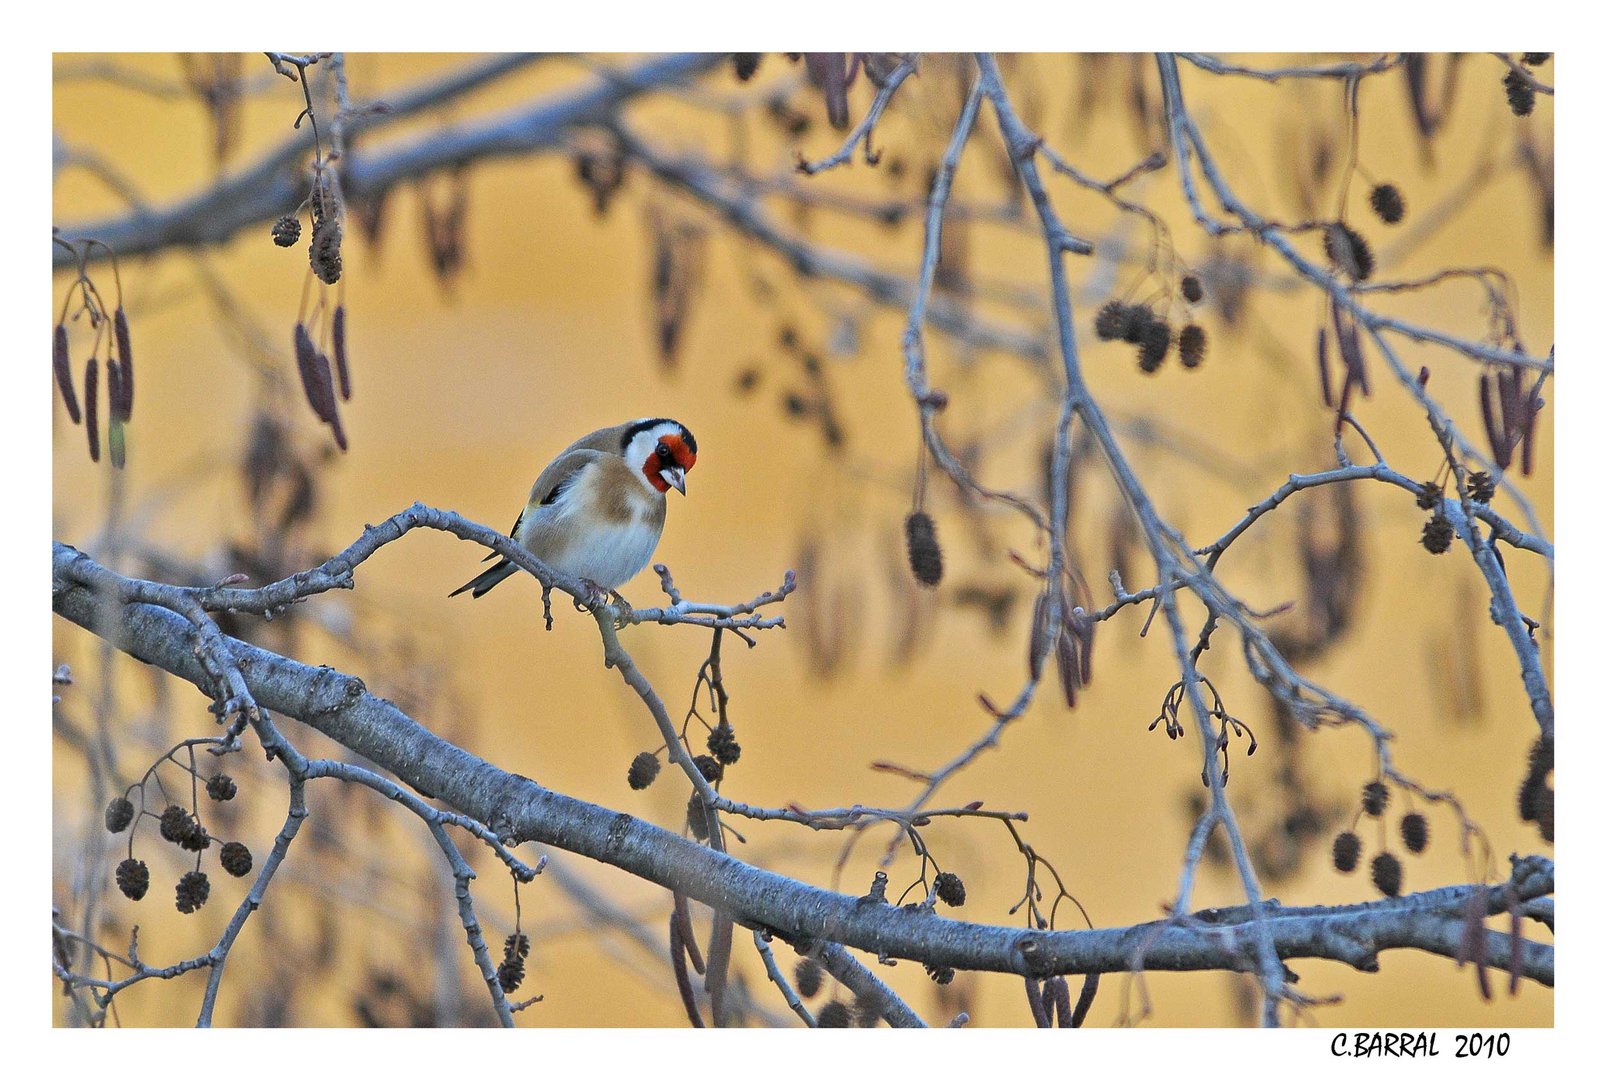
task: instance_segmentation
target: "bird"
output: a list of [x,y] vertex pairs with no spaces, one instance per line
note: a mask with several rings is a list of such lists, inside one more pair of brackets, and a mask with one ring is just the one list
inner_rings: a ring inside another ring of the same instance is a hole
[[[593,587],[598,598],[608,594],[619,599],[616,589],[639,573],[653,556],[664,527],[670,488],[686,495],[685,474],[696,464],[697,439],[677,420],[661,417],[641,419],[594,431],[569,445],[540,473],[509,535],[544,563]],[[468,591],[477,599],[518,570],[505,558],[451,593],[451,598]]]

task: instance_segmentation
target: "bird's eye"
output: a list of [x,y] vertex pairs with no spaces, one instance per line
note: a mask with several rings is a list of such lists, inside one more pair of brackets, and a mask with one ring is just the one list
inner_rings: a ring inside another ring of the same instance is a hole
[[656,454],[659,459],[665,461],[669,460],[671,456],[671,452],[665,444],[659,443],[656,449]]

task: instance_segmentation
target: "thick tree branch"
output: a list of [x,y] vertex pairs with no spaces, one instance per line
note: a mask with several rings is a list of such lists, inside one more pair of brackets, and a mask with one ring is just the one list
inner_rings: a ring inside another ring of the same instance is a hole
[[[582,87],[482,121],[432,131],[427,137],[350,151],[341,165],[341,184],[346,195],[359,200],[377,195],[397,183],[446,168],[492,158],[535,153],[559,146],[570,127],[604,121],[621,105],[640,94],[682,81],[719,63],[721,53],[676,54],[650,60],[624,72],[592,79]],[[136,210],[121,217],[61,225],[62,236],[96,238],[120,256],[151,253],[173,246],[190,247],[221,244],[243,229],[292,210],[305,197],[308,181],[305,164],[313,142],[310,130],[302,130],[240,172],[162,209]],[[394,97],[387,112],[363,111],[344,122],[348,139],[459,96],[540,56],[502,57]],[[54,245],[53,264],[59,269],[75,263],[73,254]]]
[[[569,797],[515,776],[436,736],[391,703],[367,692],[361,680],[326,667],[314,667],[226,637],[231,655],[260,705],[310,726],[462,813],[487,823],[508,841],[536,841],[596,859],[730,913],[750,929],[766,928],[792,942],[832,941],[875,954],[965,969],[1039,975],[1132,970],[1140,957],[1145,970],[1252,970],[1254,963],[1249,937],[1221,911],[1214,920],[1176,919],[1108,930],[1036,931],[965,923],[834,893],[744,863],[621,812]],[[1280,958],[1327,957],[1370,970],[1383,950],[1406,948],[1442,952],[1443,920],[1459,912],[1472,885],[1366,904],[1281,916],[1269,901],[1261,922]],[[53,608],[60,616],[105,638],[127,654],[205,688],[210,678],[193,652],[190,623],[170,610],[138,602],[105,604],[90,585],[110,573],[69,547],[57,543],[53,555]],[[1519,974],[1549,986],[1553,980],[1553,947],[1529,942],[1522,951]]]

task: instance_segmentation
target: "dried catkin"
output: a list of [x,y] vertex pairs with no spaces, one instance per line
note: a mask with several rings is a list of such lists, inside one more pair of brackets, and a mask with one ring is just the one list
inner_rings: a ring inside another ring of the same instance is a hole
[[64,325],[59,324],[55,327],[53,343],[53,364],[57,385],[70,418],[75,425],[81,422],[81,413],[73,381],[68,343],[67,329]]
[[298,371],[308,403],[320,420],[326,423],[331,421],[333,404],[331,388],[327,380],[327,370],[323,371],[324,378],[320,378],[318,359],[319,354],[304,323],[297,323],[294,332],[294,342]]
[[1178,339],[1179,355],[1183,366],[1188,369],[1197,368],[1203,361],[1208,340],[1205,330],[1199,325],[1191,323],[1183,327]]
[[344,306],[338,304],[333,314],[331,334],[335,365],[341,399],[349,401],[352,395],[346,348],[346,318]]
[[133,377],[132,352],[129,325],[123,308],[119,305],[114,314],[114,333],[120,370],[121,401],[113,401],[113,411],[115,416],[125,422],[131,419],[134,386]]
[[98,361],[94,356],[87,362],[84,379],[84,417],[91,460],[98,463],[100,456],[100,443],[98,421],[98,388],[99,374]]
[[943,572],[942,554],[937,539],[934,521],[926,511],[916,511],[906,516],[905,527],[910,566],[916,580],[926,587],[935,587],[940,583]]
[[1369,198],[1370,205],[1381,221],[1387,224],[1397,224],[1405,215],[1405,203],[1396,185],[1385,183],[1372,188]]
[[1330,262],[1356,281],[1364,281],[1370,277],[1375,267],[1375,261],[1369,245],[1363,236],[1343,221],[1329,224],[1324,233],[1324,250]]

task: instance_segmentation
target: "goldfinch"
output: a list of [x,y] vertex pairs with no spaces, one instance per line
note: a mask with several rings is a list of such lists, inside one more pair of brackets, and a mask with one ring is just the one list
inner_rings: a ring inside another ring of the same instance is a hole
[[[685,495],[685,475],[696,463],[697,441],[685,426],[669,418],[649,418],[598,430],[574,442],[542,471],[509,535],[547,565],[594,585],[599,593],[611,593],[646,567],[660,539],[666,516],[666,493],[671,487]],[[469,590],[476,599],[517,571],[505,558],[450,594],[454,596]]]

